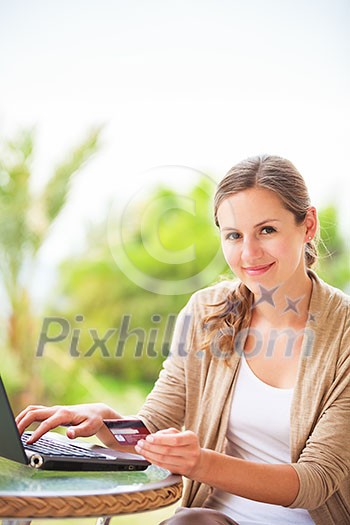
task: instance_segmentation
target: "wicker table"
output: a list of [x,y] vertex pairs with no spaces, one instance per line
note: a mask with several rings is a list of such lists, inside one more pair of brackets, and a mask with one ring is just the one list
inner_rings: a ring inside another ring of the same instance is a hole
[[167,471],[151,465],[146,471],[130,472],[80,472],[42,471],[33,469],[5,459],[0,457],[0,519],[3,518],[3,525],[28,525],[32,519],[55,518],[69,518],[98,517],[97,525],[108,524],[112,516],[156,509],[167,506],[177,501],[181,497],[182,481],[179,476],[172,475]]

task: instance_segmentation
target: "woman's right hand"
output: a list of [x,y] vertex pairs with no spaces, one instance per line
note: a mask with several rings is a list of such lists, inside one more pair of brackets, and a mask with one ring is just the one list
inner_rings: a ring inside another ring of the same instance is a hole
[[116,442],[108,428],[103,424],[103,419],[122,419],[123,417],[105,404],[101,403],[95,403],[93,404],[83,404],[67,406],[62,406],[58,405],[49,407],[38,405],[30,405],[25,409],[16,417],[16,421],[18,428],[20,434],[35,421],[40,423],[27,442],[29,444],[34,442],[47,432],[58,426],[68,426],[66,433],[67,437],[71,439],[78,437],[85,437],[95,435],[106,445],[111,447]]

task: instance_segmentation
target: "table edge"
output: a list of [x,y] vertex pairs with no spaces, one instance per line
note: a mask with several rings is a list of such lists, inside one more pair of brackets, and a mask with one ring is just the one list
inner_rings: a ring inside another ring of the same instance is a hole
[[111,494],[75,496],[37,497],[26,497],[12,496],[0,497],[0,518],[30,518],[34,519],[49,518],[72,518],[85,517],[108,516],[123,514],[128,514],[145,511],[158,509],[173,504],[181,498],[182,492],[182,479],[174,484],[164,487],[120,494]]

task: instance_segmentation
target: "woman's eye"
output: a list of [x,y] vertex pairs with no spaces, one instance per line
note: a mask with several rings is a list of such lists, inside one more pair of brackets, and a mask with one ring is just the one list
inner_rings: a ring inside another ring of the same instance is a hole
[[232,240],[236,240],[240,238],[240,234],[237,232],[232,232],[228,234],[226,238]]
[[264,226],[266,227],[262,228],[261,232],[266,234],[270,234],[276,232],[275,228],[274,228],[270,226]]

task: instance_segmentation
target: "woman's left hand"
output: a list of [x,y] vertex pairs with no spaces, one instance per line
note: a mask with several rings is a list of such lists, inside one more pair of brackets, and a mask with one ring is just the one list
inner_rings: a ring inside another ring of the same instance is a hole
[[145,440],[140,440],[135,448],[136,452],[142,455],[150,462],[168,470],[175,474],[179,474],[191,478],[195,479],[195,474],[200,464],[202,456],[202,452],[197,435],[191,431],[187,431],[181,432],[174,428],[170,428],[148,435]]

